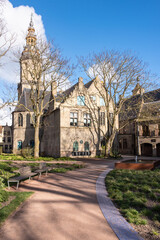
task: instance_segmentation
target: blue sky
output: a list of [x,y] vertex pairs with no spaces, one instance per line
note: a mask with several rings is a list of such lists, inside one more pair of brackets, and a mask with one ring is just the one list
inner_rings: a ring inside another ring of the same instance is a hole
[[[22,5],[26,5],[34,7],[36,13],[41,15],[44,25],[46,33],[48,39],[54,39],[58,46],[63,50],[63,54],[69,58],[71,58],[73,62],[76,61],[76,56],[85,56],[92,52],[98,52],[104,49],[131,50],[145,62],[149,64],[149,68],[152,73],[156,73],[160,78],[160,0],[81,0],[48,0],[44,1],[30,0],[11,0],[10,2],[16,7]],[[77,74],[80,75],[77,69]]]

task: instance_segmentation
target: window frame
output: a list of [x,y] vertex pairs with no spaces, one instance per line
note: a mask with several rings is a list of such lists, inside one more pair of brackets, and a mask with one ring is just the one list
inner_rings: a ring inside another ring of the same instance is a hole
[[80,106],[85,106],[85,96],[78,95],[77,98],[77,105]]
[[90,127],[91,125],[91,117],[90,113],[84,113],[83,116],[83,120],[85,128],[86,127]]
[[19,127],[23,127],[23,116],[20,112],[18,115],[18,125]]
[[100,112],[100,125],[103,126],[105,125],[105,112]]
[[[78,112],[74,111],[71,111],[70,113],[70,126],[78,126]],[[72,117],[71,115],[72,113],[73,115]],[[73,121],[74,122],[71,121],[72,119]],[[74,124],[71,124],[72,123]]]
[[73,144],[73,152],[78,152],[79,148],[79,146],[78,141],[74,141]]
[[[22,140],[18,140],[17,143],[17,150],[21,150],[22,148]],[[20,145],[18,144],[21,143]],[[20,148],[18,147],[21,146]]]

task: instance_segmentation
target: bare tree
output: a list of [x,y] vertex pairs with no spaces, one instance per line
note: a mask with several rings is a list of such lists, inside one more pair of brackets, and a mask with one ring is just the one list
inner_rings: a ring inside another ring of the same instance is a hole
[[[129,98],[131,93],[133,89],[137,83],[137,78],[140,79],[141,86],[148,86],[148,78],[149,74],[146,70],[146,65],[139,59],[135,56],[127,52],[120,52],[112,50],[110,51],[104,51],[98,54],[93,54],[86,58],[82,57],[79,60],[81,66],[84,71],[88,77],[92,79],[98,75],[101,83],[99,86],[98,81],[94,81],[96,87],[102,99],[103,99],[107,117],[108,125],[108,132],[103,132],[100,127],[96,130],[102,133],[105,140],[105,154],[109,155],[116,135],[119,129],[117,122],[118,122],[118,117],[122,109],[124,102]],[[88,105],[92,116],[93,120],[97,122],[101,121],[101,117],[95,116],[94,112],[94,108]],[[98,123],[97,126],[101,126]]]
[[[35,158],[39,157],[39,142],[40,144],[39,136],[39,132],[41,125],[41,118],[45,115],[44,111],[48,108],[49,104],[53,103],[56,99],[56,92],[57,88],[62,88],[69,83],[68,80],[72,73],[73,68],[69,66],[69,61],[62,57],[60,50],[51,43],[52,42],[39,41],[39,43],[35,44],[28,45],[23,52],[20,60],[22,67],[21,69],[22,73],[22,81],[26,83],[29,90],[30,88],[30,105],[29,107],[19,102],[19,105],[22,105],[29,113],[35,130],[34,139],[35,144],[34,149],[34,156]],[[52,99],[47,97],[52,93]],[[49,110],[48,112],[46,114],[49,114]]]
[[[1,16],[0,18],[0,67],[5,63],[4,59],[10,51],[16,39],[15,34],[11,34],[8,30],[5,22],[3,18]],[[3,84],[3,90],[1,87],[1,90],[0,95],[1,93],[0,109],[11,104],[12,104],[15,99],[15,91],[12,90],[14,89],[13,85]],[[0,15],[3,16],[3,7],[5,3],[5,1],[4,0],[0,0]],[[3,58],[3,62],[2,64],[2,60]],[[7,60],[6,61],[7,63]],[[2,84],[1,85],[2,87]]]

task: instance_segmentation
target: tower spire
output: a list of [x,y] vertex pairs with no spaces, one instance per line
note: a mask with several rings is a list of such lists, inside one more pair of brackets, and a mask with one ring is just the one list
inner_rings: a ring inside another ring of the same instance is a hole
[[28,33],[26,37],[26,45],[29,46],[35,46],[36,44],[36,40],[37,40],[34,27],[33,22],[33,13],[31,13],[31,17],[28,29]]
[[29,26],[31,28],[33,28],[33,13],[31,13],[31,18]]

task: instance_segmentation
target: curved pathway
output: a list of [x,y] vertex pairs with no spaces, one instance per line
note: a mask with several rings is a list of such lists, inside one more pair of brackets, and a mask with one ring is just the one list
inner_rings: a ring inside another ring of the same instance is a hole
[[6,221],[0,230],[0,239],[7,240],[83,240],[114,240],[118,239],[113,231],[108,224],[101,211],[97,201],[96,192],[96,181],[101,172],[114,166],[112,161],[94,160],[83,160],[88,163],[86,168],[62,174],[49,174],[48,177],[43,177],[39,180],[35,179],[30,182],[26,181],[20,185],[19,191],[35,191],[34,195],[20,207],[18,211]]

